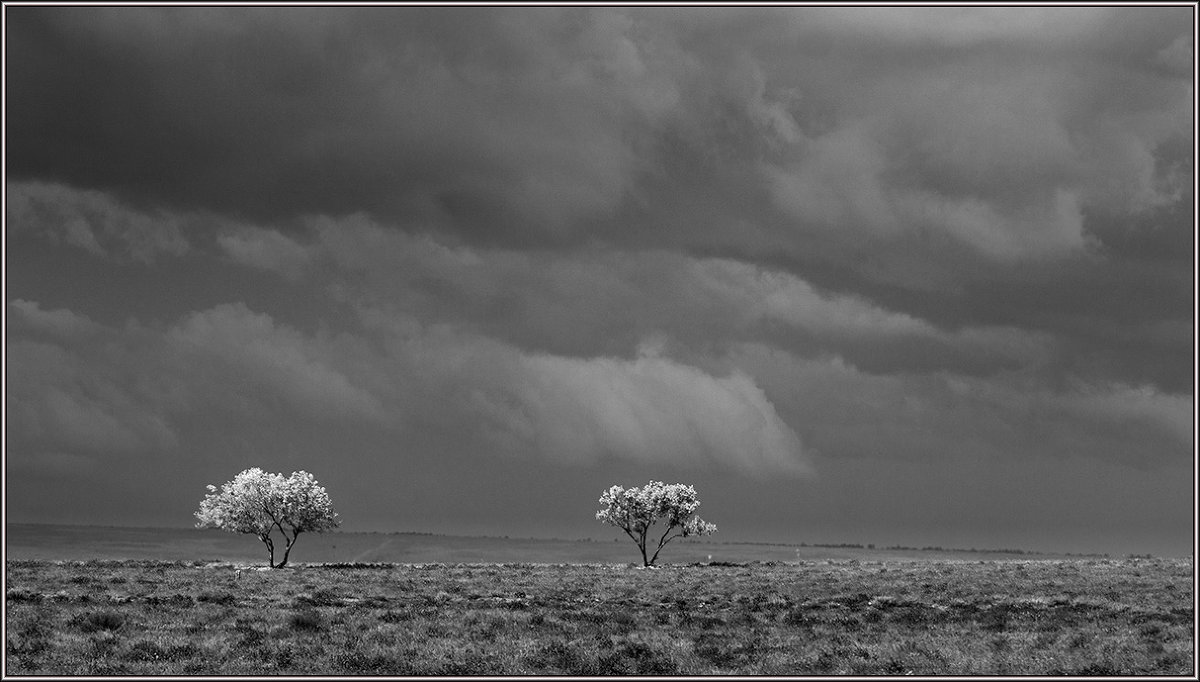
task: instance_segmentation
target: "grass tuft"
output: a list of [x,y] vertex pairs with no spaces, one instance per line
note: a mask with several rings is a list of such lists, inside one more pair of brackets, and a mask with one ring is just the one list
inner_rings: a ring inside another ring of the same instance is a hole
[[236,602],[236,598],[232,593],[225,591],[210,592],[206,591],[196,597],[196,601],[206,603],[225,605],[231,605]]
[[306,609],[291,614],[288,621],[291,628],[298,631],[318,631],[324,629],[325,625],[325,621],[320,612],[315,609]]
[[70,625],[85,633],[92,633],[104,631],[114,631],[119,630],[126,624],[126,618],[120,613],[113,611],[92,611],[78,614],[69,621]]

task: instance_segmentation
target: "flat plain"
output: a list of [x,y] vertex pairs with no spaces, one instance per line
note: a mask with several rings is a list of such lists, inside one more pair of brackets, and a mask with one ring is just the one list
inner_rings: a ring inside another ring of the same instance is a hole
[[308,563],[271,571],[246,562],[129,560],[56,561],[8,558],[6,580],[7,673],[52,675],[277,674],[377,675],[628,674],[657,675],[908,675],[1194,675],[1195,628],[1192,559],[850,559],[669,563],[654,571],[623,563]]
[[[637,548],[614,528],[609,540],[457,536],[418,532],[332,532],[303,535],[291,559],[299,562],[470,563],[626,563],[637,558]],[[8,523],[5,527],[5,546],[7,559],[66,561],[90,559],[144,559],[162,561],[218,561],[266,564],[267,552],[256,538],[213,529],[113,527]],[[897,548],[719,541],[707,537],[676,540],[663,552],[663,559],[674,563],[854,560],[879,561],[981,559],[1071,559],[1064,554],[1030,552],[1018,554],[1008,551]]]

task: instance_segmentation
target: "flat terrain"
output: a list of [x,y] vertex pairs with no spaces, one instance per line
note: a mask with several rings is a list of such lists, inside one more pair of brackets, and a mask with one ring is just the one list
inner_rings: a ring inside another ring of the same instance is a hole
[[233,563],[142,561],[59,562],[9,559],[7,566],[7,673],[56,675],[269,674],[387,675],[542,674],[818,675],[823,674],[1194,675],[1194,601],[1192,559],[1088,559],[1031,561],[853,560],[686,564],[676,555],[660,570],[638,570],[625,563],[302,564],[280,570],[260,570]]
[[[302,535],[290,559],[295,562],[482,563],[624,563],[639,559],[635,545],[613,528],[608,541],[452,536],[417,533],[341,532]],[[266,548],[255,537],[216,530],[74,526],[29,524],[6,524],[5,534],[7,559],[51,560],[132,559],[183,561],[267,562]],[[823,547],[754,543],[733,543],[692,538],[673,541],[663,553],[662,560],[678,563],[709,562],[858,560],[877,561],[958,559],[1069,558],[1059,554],[989,552],[893,550],[881,548]]]

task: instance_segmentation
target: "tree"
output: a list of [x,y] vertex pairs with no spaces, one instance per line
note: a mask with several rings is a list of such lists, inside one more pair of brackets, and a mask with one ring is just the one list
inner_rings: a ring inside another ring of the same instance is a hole
[[[198,528],[220,528],[230,532],[254,534],[265,544],[269,553],[269,566],[273,568],[286,566],[291,549],[302,532],[319,532],[336,527],[339,523],[326,490],[320,486],[312,475],[304,471],[293,472],[290,477],[266,472],[256,467],[243,471],[219,489],[212,485],[207,486],[209,492],[200,503],[200,509],[195,514]],[[275,547],[271,535],[277,528],[286,542],[280,563],[275,564]]]
[[[709,535],[717,531],[716,525],[706,522],[694,514],[700,504],[693,486],[650,481],[646,486],[626,489],[619,486],[613,486],[603,493],[599,500],[603,508],[595,515],[599,521],[620,528],[637,544],[646,567],[653,566],[664,546],[677,537]],[[652,555],[647,554],[651,528],[660,520],[665,521],[665,528],[658,540]]]

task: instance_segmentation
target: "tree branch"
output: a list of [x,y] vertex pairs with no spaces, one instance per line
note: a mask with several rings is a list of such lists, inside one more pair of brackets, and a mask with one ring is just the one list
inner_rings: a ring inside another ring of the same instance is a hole
[[660,539],[657,547],[652,558],[650,560],[651,565],[655,562],[662,549],[668,542],[676,537],[682,536],[682,531],[674,536],[668,537],[671,530],[677,527],[681,527],[680,524],[672,522],[666,529]]

